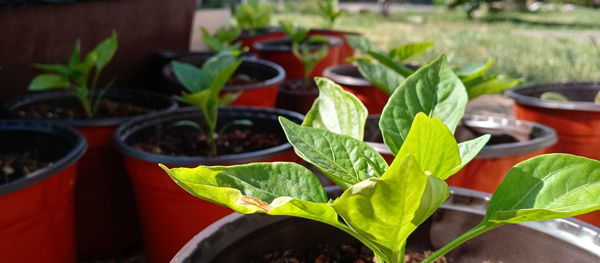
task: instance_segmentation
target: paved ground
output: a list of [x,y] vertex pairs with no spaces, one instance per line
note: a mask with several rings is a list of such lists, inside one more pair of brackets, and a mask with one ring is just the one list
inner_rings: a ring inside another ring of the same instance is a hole
[[[357,13],[363,10],[366,10],[374,12],[379,12],[379,5],[372,3],[340,3],[340,8],[345,9],[353,13]],[[393,3],[390,7],[390,12],[395,12],[401,10],[427,11],[435,10],[433,9],[437,8],[433,5],[406,4],[397,3]]]

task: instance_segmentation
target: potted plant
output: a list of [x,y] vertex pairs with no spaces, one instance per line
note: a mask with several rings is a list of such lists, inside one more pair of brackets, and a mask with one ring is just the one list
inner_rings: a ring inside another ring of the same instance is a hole
[[[243,106],[274,107],[276,102],[278,91],[281,84],[285,78],[285,71],[277,64],[250,56],[244,56],[244,59],[239,67],[229,80],[223,90],[223,94],[241,92],[243,93],[236,100],[232,101],[232,105]],[[241,53],[244,51],[240,49],[239,43],[231,44],[231,40],[236,38],[235,31],[218,30],[215,35],[211,36],[208,32],[204,31],[204,37],[205,41],[214,52],[233,51]],[[179,83],[174,73],[172,63],[167,63],[163,68],[162,74],[168,83],[170,94],[180,94],[184,87]],[[180,54],[172,59],[178,61],[200,66],[216,53],[208,52],[206,53],[196,53]]]
[[347,13],[346,10],[340,10],[338,6],[338,0],[328,0],[324,1],[318,1],[319,7],[319,14],[326,22],[325,28],[321,29],[310,29],[309,35],[318,35],[333,36],[342,39],[343,43],[341,48],[340,48],[338,60],[337,64],[346,64],[348,63],[347,59],[354,56],[354,48],[351,46],[346,38],[347,35],[356,36],[360,35],[360,33],[354,32],[348,32],[336,30],[333,29],[336,21],[343,15]]
[[29,94],[6,102],[5,107],[13,117],[24,118],[46,119],[70,125],[82,132],[88,141],[89,148],[78,166],[78,178],[76,188],[76,217],[78,253],[82,258],[102,258],[121,254],[126,250],[139,245],[141,240],[138,228],[138,222],[130,183],[121,156],[112,147],[110,141],[116,127],[132,116],[142,115],[158,111],[172,111],[177,105],[173,100],[165,96],[140,90],[108,88],[113,81],[100,85],[101,73],[114,56],[117,48],[117,36],[114,32],[110,37],[100,43],[83,57],[78,41],[67,64],[35,64],[35,67],[47,72],[34,77],[29,86],[31,91],[44,91]]
[[278,27],[274,27],[270,26],[273,9],[269,3],[256,0],[248,0],[245,4],[237,5],[234,10],[234,27],[241,29],[241,33],[237,39],[241,43],[243,47],[247,47],[251,53],[258,53],[254,46],[255,43],[284,37],[284,32]]
[[[576,83],[552,84],[543,84],[524,87],[518,87],[507,92],[508,96],[514,99],[516,103],[514,109],[516,118],[541,123],[555,129],[558,136],[558,143],[549,149],[548,152],[570,153],[600,160],[600,155],[597,150],[600,145],[600,135],[598,131],[600,115],[600,105],[594,101],[600,89],[600,84],[593,82],[584,82]],[[600,227],[600,213],[594,213],[579,218]],[[556,94],[563,98],[556,99]]]
[[[339,55],[339,51],[343,43],[341,39],[337,37],[314,35],[308,35],[309,29],[296,27],[289,21],[282,21],[280,25],[288,38],[283,37],[275,39],[256,42],[253,47],[258,53],[259,57],[276,63],[282,66],[285,70],[288,79],[303,78],[306,76],[321,76],[326,67],[337,64]],[[316,62],[311,62],[311,68],[306,68],[307,60],[316,60]],[[314,57],[309,59],[311,55]]]
[[175,74],[187,90],[179,99],[194,106],[167,113],[162,113],[135,119],[119,127],[114,136],[114,145],[126,155],[126,164],[133,184],[140,213],[146,247],[150,262],[167,262],[185,242],[202,229],[232,211],[204,201],[192,198],[175,184],[157,167],[149,164],[160,162],[170,166],[194,166],[200,164],[222,165],[244,163],[255,161],[296,161],[297,157],[289,144],[285,142],[283,132],[277,124],[277,116],[284,115],[297,122],[302,120],[303,116],[296,113],[278,109],[246,107],[218,107],[234,100],[236,95],[228,94],[221,97],[217,96],[229,78],[243,62],[240,58],[228,53],[221,53],[204,63],[200,69],[192,65],[174,61],[173,66]]
[[[344,191],[338,198],[331,200],[314,174],[300,165],[285,162],[261,163],[227,166],[201,166],[194,168],[169,168],[161,165],[176,183],[193,195],[233,209],[244,214],[259,213],[294,216],[313,220],[332,226],[355,238],[374,253],[374,263],[403,262],[408,236],[430,217],[451,194],[445,181],[472,160],[490,139],[488,134],[458,144],[452,134],[462,118],[468,97],[465,87],[442,56],[406,79],[405,84],[397,88],[392,97],[403,97],[406,103],[389,103],[383,111],[380,126],[386,145],[397,156],[389,167],[383,157],[361,140],[356,128],[364,124],[366,116],[363,105],[353,96],[344,95],[342,88],[328,86],[334,97],[318,99],[302,125],[298,125],[280,116],[280,122],[288,139],[300,157],[317,167]],[[471,229],[442,247],[421,262],[430,263],[462,244],[493,229],[510,224],[561,218],[585,213],[599,209],[600,161],[564,154],[550,154],[536,157],[520,163],[509,172],[489,202],[485,216]],[[354,118],[340,118],[338,112],[350,108],[357,113]],[[569,180],[569,188],[560,183],[565,180]]]
[[[86,150],[86,141],[82,134],[65,125],[51,122],[18,120],[0,120],[0,201],[0,262],[75,262],[74,186],[76,179],[77,162]],[[32,253],[32,246],[36,246],[35,253]]]

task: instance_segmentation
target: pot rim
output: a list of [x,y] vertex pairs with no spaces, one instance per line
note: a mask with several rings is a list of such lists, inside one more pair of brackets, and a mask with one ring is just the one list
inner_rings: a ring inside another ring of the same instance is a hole
[[4,120],[0,119],[0,129],[4,131],[30,131],[51,134],[63,137],[73,142],[73,147],[63,157],[52,163],[51,166],[39,169],[25,176],[4,184],[0,184],[0,197],[22,189],[48,178],[62,171],[79,160],[82,155],[86,152],[88,145],[84,136],[77,130],[67,125],[60,123],[47,121],[33,120]]
[[331,66],[325,69],[323,76],[341,85],[348,86],[358,86],[362,87],[367,86],[373,86],[370,82],[364,78],[360,78],[343,74],[338,71],[348,69],[356,69],[358,72],[358,67],[354,65],[350,64],[343,64],[341,65],[337,65]]
[[[184,107],[171,112],[163,112],[134,118],[119,126],[113,134],[112,143],[115,148],[120,152],[130,157],[150,162],[161,163],[167,165],[195,166],[200,165],[218,165],[239,163],[241,159],[245,162],[261,161],[267,158],[277,156],[284,152],[292,149],[292,145],[287,142],[277,146],[257,151],[235,154],[224,155],[215,157],[189,156],[170,156],[146,152],[132,147],[126,143],[127,138],[133,134],[144,128],[167,121],[183,118],[190,115],[201,115],[200,111],[193,107]],[[228,107],[220,108],[219,112],[227,111],[232,112],[250,112],[256,114],[268,114],[274,116],[282,116],[294,118],[300,121],[304,120],[304,115],[291,111],[280,109],[240,106],[230,106]]]
[[[556,133],[553,129],[548,126],[534,122],[482,115],[465,114],[463,121],[467,124],[472,125],[477,128],[491,128],[528,126],[541,131],[542,135],[530,140],[510,143],[506,143],[494,145],[486,145],[476,157],[476,159],[493,158],[499,158],[503,157],[530,153],[547,148],[555,144],[558,140]],[[374,142],[366,142],[381,154],[392,154],[384,143]],[[371,115],[368,117],[379,118],[379,115]]]
[[[244,57],[241,66],[244,64],[257,64],[263,66],[270,67],[276,71],[275,76],[265,80],[258,82],[250,84],[232,85],[226,85],[223,87],[223,91],[243,91],[256,89],[263,88],[268,86],[280,84],[284,82],[286,75],[285,70],[279,65],[270,61],[254,57]],[[164,65],[161,73],[168,79],[168,81],[174,84],[181,85],[176,77],[172,77],[171,74],[173,71],[171,62]],[[203,58],[203,55],[198,55],[194,56],[183,56],[171,61],[176,61],[188,58],[192,59],[196,57]],[[207,55],[206,60],[211,56]]]
[[[11,99],[4,103],[3,106],[7,111],[14,115],[17,108],[43,100],[64,99],[70,99],[74,97],[69,91],[63,90],[59,91],[52,91],[34,92]],[[24,116],[17,116],[21,119],[32,120],[43,120],[53,122],[62,123],[76,127],[97,127],[116,126],[126,121],[131,118],[147,115],[148,114],[139,114],[137,115],[96,119],[58,119],[36,118]],[[109,97],[118,97],[122,94],[131,94],[135,96],[147,96],[156,101],[161,101],[169,105],[154,112],[167,112],[175,110],[178,106],[176,102],[171,98],[162,94],[149,91],[133,89],[119,88],[110,88],[105,92],[104,96]]]
[[[291,45],[273,45],[269,46],[267,45],[274,42],[285,41],[290,41],[289,37],[282,37],[284,38],[271,39],[257,42],[252,45],[254,49],[260,52],[291,52]],[[343,45],[343,41],[340,37],[321,35],[328,39],[328,47],[338,47]],[[314,51],[317,48],[313,48]]]
[[[243,29],[240,35],[234,42],[262,36],[272,34],[284,33],[284,30],[277,26],[267,26],[269,27],[264,27],[252,29]],[[253,30],[259,32],[261,32],[255,35],[250,34]]]
[[[594,226],[579,220],[572,218],[558,219],[543,221],[520,223],[519,225],[538,231],[563,241],[574,245],[593,254],[600,256],[600,242],[597,241],[597,237],[600,236],[600,228]],[[440,208],[480,215],[485,215],[488,204],[491,199],[491,194],[489,194],[465,188],[450,187],[450,196],[447,201],[442,204]],[[173,263],[180,263],[187,259],[191,258],[201,241],[208,238],[221,230],[226,228],[227,225],[251,216],[233,212],[227,216],[215,222],[207,227],[197,234],[181,248],[170,262]],[[265,216],[262,226],[254,226],[254,229],[244,229],[249,233],[253,232],[267,225],[289,218],[285,216]],[[325,188],[327,192],[336,191],[342,191],[338,186],[330,186]]]
[[512,98],[519,104],[538,107],[542,108],[567,110],[576,111],[587,111],[600,112],[600,104],[592,102],[588,102],[574,101],[564,102],[547,100],[543,100],[538,97],[523,95],[522,92],[534,89],[538,89],[563,88],[567,89],[571,87],[576,87],[600,91],[600,81],[595,82],[578,82],[556,83],[542,84],[530,86],[524,86],[511,89],[506,92],[506,95]]

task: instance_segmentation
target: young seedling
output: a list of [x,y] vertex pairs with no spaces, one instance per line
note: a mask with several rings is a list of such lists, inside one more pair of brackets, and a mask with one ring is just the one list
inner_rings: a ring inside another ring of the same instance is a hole
[[[308,82],[311,74],[318,63],[326,57],[329,50],[328,39],[322,36],[315,35],[313,36],[308,36],[309,29],[296,27],[291,21],[281,21],[280,25],[291,42],[292,44],[291,48],[294,55],[303,64],[304,70],[304,79]],[[320,45],[316,51],[311,50],[311,45]]]
[[241,43],[239,42],[234,43],[239,36],[242,31],[238,28],[233,27],[229,29],[225,28],[219,28],[215,33],[211,35],[204,27],[201,28],[203,40],[207,47],[213,51],[217,52],[233,50],[241,51]]
[[103,70],[113,57],[117,49],[117,33],[113,31],[110,37],[103,41],[87,54],[82,59],[80,41],[77,41],[74,49],[71,54],[68,64],[34,64],[34,67],[47,72],[36,76],[29,85],[28,89],[34,91],[38,91],[58,89],[66,89],[73,93],[79,100],[88,118],[93,118],[98,106],[104,92],[110,85],[112,81],[107,84],[102,90],[96,92],[100,76]]
[[252,35],[256,34],[256,30],[262,28],[270,26],[273,9],[271,5],[267,3],[256,0],[249,0],[244,4],[236,6],[234,12],[234,19],[236,26],[242,30],[248,30]]
[[346,13],[344,10],[340,10],[338,0],[324,0],[318,2],[319,6],[319,13],[327,22],[327,28],[333,28],[334,25],[337,19],[342,15]]
[[[219,106],[228,105],[240,96],[242,92],[233,93],[229,93],[219,96],[222,89],[238,67],[242,61],[230,52],[221,52],[204,63],[200,69],[192,65],[176,61],[172,62],[174,72],[180,82],[188,92],[184,92],[178,99],[197,108],[202,112],[207,129],[205,133],[207,136],[207,142],[210,148],[210,156],[217,156],[217,146],[216,141],[220,133],[223,129],[218,133],[216,132],[217,126],[218,110]],[[189,125],[190,122],[182,123],[202,130],[200,125]]]
[[[321,92],[302,127],[280,116],[280,122],[288,139],[299,156],[321,170],[344,191],[340,197],[329,201],[317,177],[306,168],[298,164],[285,162],[257,163],[229,166],[205,166],[170,169],[161,165],[176,183],[195,196],[230,208],[241,213],[259,213],[294,216],[318,221],[335,227],[351,235],[372,250],[378,263],[396,263],[403,262],[407,238],[421,224],[449,197],[449,188],[445,181],[473,159],[489,139],[489,134],[458,144],[452,134],[463,115],[469,97],[465,88],[442,55],[430,64],[424,66],[404,81],[393,93],[381,116],[380,126],[386,144],[396,157],[390,166],[376,151],[363,141],[357,127],[363,127],[366,119],[366,110],[355,97],[330,81],[317,78],[317,83]],[[600,161],[564,154],[548,154],[527,160],[511,169],[491,200],[486,215],[480,224],[438,251],[423,262],[430,263],[453,248],[487,231],[506,224],[559,218],[577,215],[600,209]],[[348,112],[352,117],[343,117]]]

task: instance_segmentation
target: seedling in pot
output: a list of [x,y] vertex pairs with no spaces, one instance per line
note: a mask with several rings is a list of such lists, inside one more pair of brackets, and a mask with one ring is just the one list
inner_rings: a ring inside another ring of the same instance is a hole
[[[174,124],[177,125],[185,125],[193,127],[204,132],[207,136],[207,142],[210,148],[210,156],[217,156],[217,139],[219,135],[224,129],[217,131],[218,109],[221,106],[228,105],[240,96],[242,92],[226,93],[221,96],[219,96],[222,89],[241,63],[242,60],[230,52],[222,52],[206,61],[200,69],[192,65],[176,61],[172,62],[174,72],[178,79],[188,92],[184,92],[178,99],[199,109],[203,114],[206,131],[202,129],[202,125],[195,125],[190,121],[185,121]],[[238,124],[243,124],[246,122],[241,122]]]
[[[308,36],[309,29],[297,27],[290,21],[281,21],[280,25],[291,42],[291,49],[295,57],[303,64],[304,70],[304,78],[308,84],[308,82],[312,72],[318,63],[326,57],[329,50],[328,41],[326,37],[316,35]],[[311,51],[311,45],[320,45],[316,51]]]
[[210,50],[217,52],[232,50],[233,51],[241,51],[241,42],[235,42],[239,36],[242,31],[238,28],[234,27],[229,29],[225,28],[219,28],[215,33],[211,35],[204,27],[201,28],[203,41]]
[[[352,95],[330,81],[316,78],[321,93],[301,126],[281,117],[280,122],[288,139],[300,157],[317,167],[345,192],[333,201],[328,199],[322,186],[314,174],[300,164],[281,162],[248,164],[229,166],[201,166],[194,168],[163,168],[180,186],[197,197],[231,208],[240,213],[261,213],[302,217],[331,225],[351,235],[372,250],[378,263],[394,263],[403,262],[407,237],[421,224],[449,197],[449,188],[445,181],[473,159],[489,139],[489,134],[466,142],[456,143],[453,133],[464,113],[468,97],[465,87],[447,63],[443,56],[424,66],[404,81],[393,93],[381,116],[380,129],[390,150],[396,156],[390,167],[374,149],[361,140],[363,134],[356,127],[363,127],[367,114],[363,105]],[[507,224],[558,218],[577,215],[600,209],[600,161],[564,154],[550,154],[536,157],[516,165],[508,174],[492,198],[486,215],[480,224],[435,253],[423,262],[430,262],[466,241],[494,228]]]
[[47,72],[36,76],[29,85],[28,89],[34,91],[38,91],[58,89],[66,89],[73,93],[79,100],[88,118],[93,118],[103,94],[108,89],[112,82],[111,81],[97,93],[98,82],[103,69],[112,59],[117,49],[117,33],[113,31],[110,37],[106,39],[99,44],[91,51],[82,58],[81,53],[80,40],[77,41],[74,49],[71,54],[68,64],[34,64],[34,67]]
[[327,22],[327,28],[333,28],[334,25],[337,19],[342,15],[346,13],[345,10],[340,10],[338,0],[324,0],[318,2],[319,6],[319,13]]
[[256,34],[256,30],[266,27],[270,26],[273,9],[271,5],[267,3],[256,0],[249,0],[244,4],[236,6],[234,12],[234,22],[236,26],[242,30],[248,30],[252,35]]

